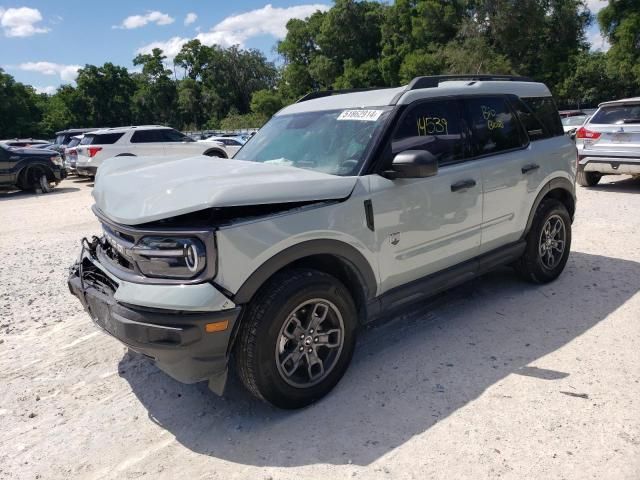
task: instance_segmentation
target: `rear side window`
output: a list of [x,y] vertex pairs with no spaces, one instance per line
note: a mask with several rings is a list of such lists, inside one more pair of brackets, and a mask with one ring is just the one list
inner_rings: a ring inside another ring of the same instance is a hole
[[518,120],[504,97],[480,97],[465,100],[468,116],[472,130],[472,146],[474,155],[483,155],[492,154],[519,148],[528,144]]
[[125,133],[108,133],[106,134],[86,134],[79,144],[83,145],[106,145],[115,144]]
[[529,138],[532,141],[549,138],[553,135],[547,130],[539,119],[523,101],[517,97],[511,97],[510,99],[513,107],[517,115],[526,131]]
[[564,135],[564,131],[558,111],[554,101],[552,97],[530,97],[521,99],[542,125],[545,131],[545,138]]
[[398,124],[392,140],[392,151],[393,155],[406,150],[424,150],[429,152],[437,158],[439,164],[453,163],[464,159],[467,155],[467,143],[466,126],[462,118],[460,102],[448,100],[446,101],[435,101],[421,102],[410,106]]
[[619,124],[640,123],[640,104],[634,104],[632,105],[615,105],[602,107],[593,116],[589,123],[596,124]]
[[152,130],[138,130],[133,133],[131,140],[132,143],[152,143],[165,142],[166,140],[163,134],[163,131],[159,129],[154,129]]

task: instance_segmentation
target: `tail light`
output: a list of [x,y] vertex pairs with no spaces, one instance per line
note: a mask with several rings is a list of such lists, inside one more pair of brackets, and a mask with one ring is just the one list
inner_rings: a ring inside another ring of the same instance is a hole
[[590,139],[595,140],[600,138],[601,134],[600,132],[597,132],[589,130],[583,127],[581,127],[577,130],[576,134],[576,138],[581,139]]
[[87,148],[88,153],[90,158],[93,158],[98,152],[102,150],[102,147],[91,146]]

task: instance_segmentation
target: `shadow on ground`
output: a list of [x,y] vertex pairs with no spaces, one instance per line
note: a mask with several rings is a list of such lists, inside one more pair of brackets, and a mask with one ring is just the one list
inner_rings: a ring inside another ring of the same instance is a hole
[[[252,399],[233,378],[223,399],[207,391],[206,384],[182,385],[163,374],[152,363],[136,354],[125,354],[119,365],[120,375],[125,378],[153,421],[167,430],[184,446],[195,452],[242,464],[261,466],[293,466],[319,463],[367,465],[426,430],[476,398],[509,374],[522,374],[550,383],[571,375],[571,371],[546,370],[530,364],[562,347],[594,326],[623,304],[639,290],[640,263],[572,251],[567,268],[557,282],[544,286],[535,286],[521,282],[510,269],[502,269],[441,295],[427,304],[361,332],[353,362],[344,378],[332,393],[319,403],[300,411],[280,411]],[[516,397],[508,401],[527,401]]]
[[640,178],[626,177],[623,179],[615,181],[607,181],[616,176],[604,176],[602,182],[606,181],[607,183],[600,183],[593,187],[585,187],[590,190],[597,191],[602,191],[618,193],[640,193]]
[[57,195],[77,191],[81,189],[74,187],[56,187],[53,191],[45,194],[41,193],[37,193],[33,191],[11,190],[0,190],[0,201],[3,201],[31,197],[45,195]]

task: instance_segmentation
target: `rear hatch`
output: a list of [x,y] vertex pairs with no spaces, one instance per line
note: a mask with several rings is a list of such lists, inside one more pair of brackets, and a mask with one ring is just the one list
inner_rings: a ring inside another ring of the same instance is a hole
[[120,133],[107,133],[99,134],[91,133],[85,134],[80,143],[76,148],[77,156],[77,165],[86,165],[97,155],[102,151],[105,145],[111,145],[117,142],[124,134],[124,132]]
[[586,137],[583,137],[585,154],[604,156],[616,156],[640,158],[640,102],[636,103],[630,103],[609,105],[601,107],[585,126],[586,130]]

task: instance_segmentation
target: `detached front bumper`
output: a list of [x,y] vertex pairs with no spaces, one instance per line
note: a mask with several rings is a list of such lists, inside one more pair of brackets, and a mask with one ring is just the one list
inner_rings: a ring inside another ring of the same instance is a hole
[[192,311],[161,309],[136,306],[118,301],[115,294],[120,287],[115,279],[100,268],[91,256],[86,256],[71,269],[68,284],[71,293],[78,298],[97,326],[132,349],[154,360],[159,368],[181,383],[192,383],[208,380],[209,386],[215,393],[222,394],[226,379],[230,345],[241,308],[237,307],[219,311]]

